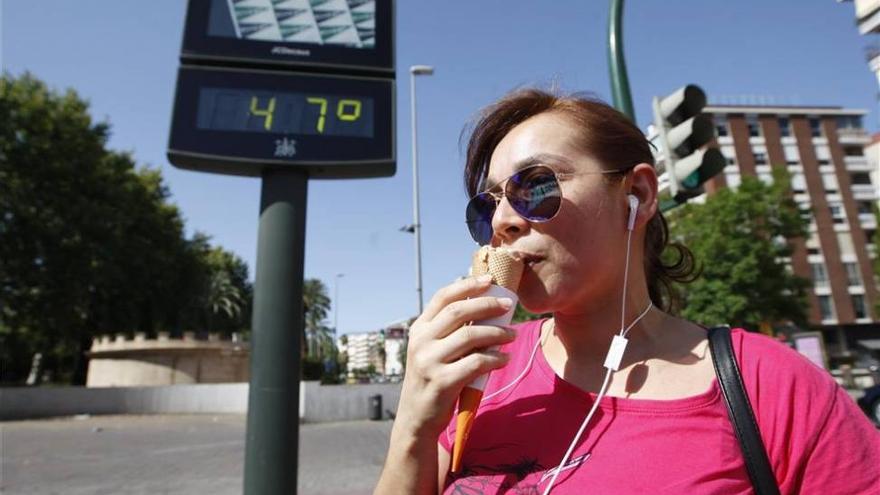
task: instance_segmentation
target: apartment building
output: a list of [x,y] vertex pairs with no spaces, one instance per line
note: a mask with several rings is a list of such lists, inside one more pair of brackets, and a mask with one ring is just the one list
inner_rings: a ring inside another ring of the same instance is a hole
[[877,206],[880,206],[880,133],[876,133],[872,136],[870,144],[865,147],[865,154],[872,171],[871,178],[877,192],[878,198]]
[[372,365],[376,372],[382,373],[385,365],[384,352],[384,337],[382,333],[378,332],[366,332],[364,333],[355,333],[347,334],[347,345],[338,344],[341,352],[346,352],[348,357],[348,363],[347,365],[349,372],[356,370],[366,370]]
[[[838,0],[838,3],[842,3],[852,1],[855,8],[856,25],[860,34],[865,35],[872,35],[880,34],[880,0]],[[871,71],[874,72],[880,85],[880,45],[874,44],[867,47],[866,52],[866,60]]]
[[792,176],[792,195],[810,220],[808,239],[796,239],[790,267],[798,275],[812,280],[809,321],[824,332],[837,351],[845,351],[860,339],[880,336],[880,320],[873,310],[879,294],[872,269],[873,247],[869,244],[877,228],[872,208],[878,197],[871,178],[872,168],[864,152],[872,140],[861,125],[866,111],[831,107],[710,105],[703,110],[714,117],[720,149],[728,161],[725,170],[706,184],[708,194],[722,187],[736,187],[746,175],[772,182],[772,167],[786,167]]

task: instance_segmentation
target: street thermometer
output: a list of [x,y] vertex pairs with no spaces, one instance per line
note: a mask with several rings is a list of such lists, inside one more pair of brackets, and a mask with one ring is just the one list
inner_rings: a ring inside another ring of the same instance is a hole
[[341,179],[392,176],[395,172],[395,86],[393,0],[190,0],[188,4],[167,156],[179,168],[212,173],[261,177],[262,183],[253,317],[244,486],[245,495],[276,495],[297,493],[300,357],[300,336],[303,331],[302,285],[307,184],[309,178]]

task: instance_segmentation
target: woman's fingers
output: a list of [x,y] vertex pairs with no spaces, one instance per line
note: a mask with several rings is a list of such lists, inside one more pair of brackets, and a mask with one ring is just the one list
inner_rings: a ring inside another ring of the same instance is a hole
[[445,363],[451,363],[477,350],[505,344],[515,340],[515,333],[511,330],[496,326],[466,325],[436,343],[432,353],[437,361]]
[[470,277],[456,281],[449,285],[440,289],[432,298],[419,318],[422,321],[432,321],[438,313],[451,303],[481,294],[489,288],[492,279],[491,275],[485,275],[480,277]]
[[509,361],[510,357],[507,353],[503,353],[495,350],[486,350],[472,353],[454,362],[447,365],[445,371],[449,381],[458,385],[465,385],[472,382],[478,377],[498,368],[505,366]]
[[496,317],[504,314],[512,307],[513,301],[507,298],[485,297],[476,297],[471,299],[456,301],[449,304],[440,311],[430,324],[434,338],[443,338],[470,322]]

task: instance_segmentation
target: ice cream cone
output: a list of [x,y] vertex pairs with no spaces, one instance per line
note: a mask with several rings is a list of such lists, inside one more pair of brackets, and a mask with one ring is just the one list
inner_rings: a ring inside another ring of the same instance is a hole
[[459,410],[456,421],[456,427],[455,442],[453,446],[451,472],[459,472],[464,447],[466,443],[483,394],[482,390],[466,386],[461,392],[459,400]]
[[[492,285],[485,295],[497,297],[507,297],[513,299],[514,304],[505,314],[498,317],[480,321],[475,321],[474,324],[506,326],[512,319],[517,299],[516,292],[524,267],[524,263],[516,253],[500,248],[495,248],[483,246],[472,257],[471,276],[477,276],[488,273],[493,277]],[[488,375],[483,375],[462,390],[459,397],[458,414],[456,420],[456,435],[453,447],[451,467],[452,472],[456,472],[460,469],[463,453],[483,395],[483,391],[488,380]]]

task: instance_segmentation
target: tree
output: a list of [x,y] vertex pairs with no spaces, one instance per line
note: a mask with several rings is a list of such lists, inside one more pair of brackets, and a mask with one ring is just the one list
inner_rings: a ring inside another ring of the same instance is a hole
[[332,331],[324,322],[329,312],[330,306],[330,299],[327,293],[326,285],[320,279],[306,279],[303,284],[303,298],[304,322],[303,333],[301,337],[303,356],[320,356],[327,345],[336,345],[332,341]]
[[[192,316],[213,303],[220,320],[248,312],[247,265],[226,252],[212,250],[205,235],[186,239],[180,210],[169,201],[170,195],[159,170],[137,166],[131,155],[106,149],[110,124],[92,122],[86,103],[72,89],[60,94],[26,73],[18,79],[4,74],[0,80],[0,363],[0,382],[23,382],[35,353],[43,355],[42,366],[60,382],[85,382],[85,354],[94,336],[109,333],[155,332],[159,330],[203,329],[219,323]],[[214,265],[222,265],[229,278],[217,274],[214,295],[209,295]],[[229,285],[239,290],[234,298]]]
[[807,323],[807,290],[811,282],[792,273],[784,260],[792,255],[791,239],[805,236],[808,223],[789,194],[790,178],[784,167],[774,167],[772,186],[755,178],[745,177],[737,190],[723,189],[708,198],[703,205],[691,203],[675,211],[669,218],[671,236],[689,247],[702,267],[702,275],[692,283],[678,288],[684,300],[683,317],[708,325],[726,323],[756,330],[762,322],[771,324],[791,322],[803,328]]
[[218,246],[210,246],[209,237],[204,234],[196,233],[191,243],[191,249],[197,262],[195,279],[197,286],[195,290],[196,297],[191,300],[185,327],[203,332],[216,332],[224,334],[240,331],[249,327],[252,307],[253,286],[248,279],[248,266],[240,257]]

